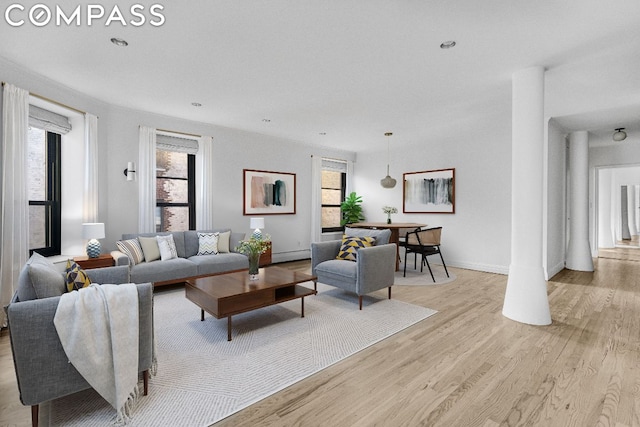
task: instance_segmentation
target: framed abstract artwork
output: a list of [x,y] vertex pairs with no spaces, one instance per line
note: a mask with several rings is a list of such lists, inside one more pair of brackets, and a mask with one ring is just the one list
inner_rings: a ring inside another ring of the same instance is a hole
[[455,213],[455,168],[405,173],[403,175],[403,213]]
[[243,215],[251,215],[296,214],[296,175],[292,173],[243,169]]

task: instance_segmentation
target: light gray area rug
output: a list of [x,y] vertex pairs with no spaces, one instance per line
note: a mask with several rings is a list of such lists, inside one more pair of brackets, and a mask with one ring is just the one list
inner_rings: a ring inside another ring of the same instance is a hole
[[404,277],[404,265],[401,264],[400,271],[395,272],[395,285],[423,286],[448,284],[456,280],[456,275],[449,269],[449,277],[447,277],[443,265],[431,263],[431,267],[434,276],[435,282],[432,278],[426,265],[420,273],[420,265],[418,264],[416,269],[413,268],[413,259],[407,261],[406,277]]
[[[200,321],[200,309],[185,298],[183,289],[156,292],[154,307],[158,365],[158,374],[150,380],[149,395],[140,397],[129,426],[207,426],[244,408],[436,313],[436,311],[386,298],[386,289],[364,297],[363,311],[358,310],[357,296],[319,283],[317,296],[305,297],[305,318],[300,317],[300,299],[238,315],[233,317],[233,341],[227,342],[227,321],[206,315],[204,323]],[[115,411],[92,389],[42,405],[42,425],[65,426],[108,426],[113,422]]]

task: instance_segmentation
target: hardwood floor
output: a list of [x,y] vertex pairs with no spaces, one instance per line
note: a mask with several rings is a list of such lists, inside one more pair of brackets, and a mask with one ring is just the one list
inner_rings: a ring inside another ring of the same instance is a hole
[[[458,277],[453,283],[439,286],[394,286],[392,298],[436,309],[439,313],[423,321],[217,423],[215,427],[268,425],[275,426],[490,426],[640,426],[640,295],[638,291],[640,262],[607,258],[595,260],[596,272],[589,273],[564,270],[550,281],[548,287],[553,324],[545,327],[524,325],[505,318],[501,312],[507,276],[450,268]],[[29,410],[19,404],[8,339],[5,333],[0,339],[0,425],[29,426]],[[306,261],[284,264],[290,268],[306,271],[310,264]]]

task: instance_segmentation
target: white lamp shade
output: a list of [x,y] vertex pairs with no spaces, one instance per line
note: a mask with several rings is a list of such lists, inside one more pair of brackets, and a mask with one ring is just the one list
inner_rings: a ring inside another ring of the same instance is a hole
[[105,228],[104,223],[82,223],[82,235],[84,239],[101,239],[105,237]]
[[261,218],[255,217],[250,219],[250,228],[253,229],[261,229],[265,227],[265,223],[264,218]]

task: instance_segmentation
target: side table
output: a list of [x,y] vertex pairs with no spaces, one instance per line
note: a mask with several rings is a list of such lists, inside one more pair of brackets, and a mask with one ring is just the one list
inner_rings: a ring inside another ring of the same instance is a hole
[[115,261],[113,257],[109,254],[101,254],[96,258],[90,258],[87,256],[82,256],[74,257],[73,260],[83,269],[88,269],[108,267],[115,265]]

